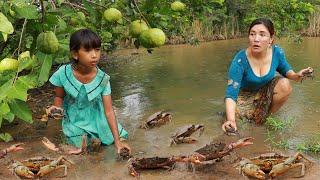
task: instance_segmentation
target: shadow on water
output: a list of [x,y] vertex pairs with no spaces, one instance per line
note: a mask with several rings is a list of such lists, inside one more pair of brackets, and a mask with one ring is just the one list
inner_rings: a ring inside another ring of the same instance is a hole
[[[236,141],[238,137],[227,137],[222,133],[221,124],[224,118],[216,114],[224,110],[224,102],[223,102],[228,66],[233,55],[242,48],[246,47],[247,43],[245,39],[219,41],[202,44],[198,46],[181,45],[175,46],[168,46],[157,49],[151,55],[140,49],[138,55],[127,57],[134,59],[123,61],[120,57],[130,54],[130,50],[116,53],[120,56],[114,59],[103,68],[111,77],[111,83],[113,98],[117,118],[129,132],[129,142],[136,157],[162,156],[188,154],[212,141],[219,142],[219,141],[228,142]],[[147,171],[142,173],[142,179],[221,179],[238,179],[242,177],[233,166],[240,157],[251,157],[266,152],[275,151],[293,155],[294,150],[275,149],[267,140],[267,132],[266,127],[245,123],[239,126],[241,136],[251,136],[255,138],[254,145],[238,150],[223,161],[213,166],[209,171],[192,173],[182,166],[172,171],[163,170],[159,171]],[[275,116],[281,119],[294,119],[294,127],[278,135],[288,139],[290,147],[307,139],[320,132],[319,110],[320,106],[320,98],[317,94],[320,90],[320,81],[317,77],[312,81],[308,80],[302,83],[293,83],[293,93],[287,103]],[[126,162],[116,162],[114,156],[115,152],[113,146],[108,146],[100,153],[87,156],[70,156],[77,164],[76,171],[70,170],[69,179],[99,179],[103,176],[113,179],[129,179]],[[317,74],[320,70],[319,64],[320,50],[320,38],[309,38],[304,40],[302,44],[292,44],[285,40],[277,42],[285,49],[288,60],[295,70],[308,66],[312,66]],[[205,125],[204,134],[198,138],[198,143],[169,147],[170,137],[178,127],[191,123]],[[150,115],[159,110],[169,110],[173,115],[172,122],[161,127],[148,130],[138,129],[139,125]],[[41,154],[48,155],[48,152],[39,142],[39,138],[34,138],[31,143],[29,139],[25,154],[19,153],[7,156],[6,161],[13,157],[18,159]],[[39,133],[59,140],[60,122],[50,122],[46,132]],[[307,176],[312,178],[320,175],[318,164]],[[320,155],[309,154],[310,158],[319,164]],[[0,169],[0,179],[7,173]],[[49,155],[56,157],[52,152]]]

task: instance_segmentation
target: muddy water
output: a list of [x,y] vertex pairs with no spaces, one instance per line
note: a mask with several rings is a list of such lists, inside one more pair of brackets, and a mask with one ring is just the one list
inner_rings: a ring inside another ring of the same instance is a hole
[[[186,155],[212,141],[218,142],[222,141],[226,143],[236,141],[239,137],[227,137],[222,133],[221,126],[223,119],[218,113],[225,110],[223,100],[226,83],[226,74],[231,57],[240,49],[246,47],[247,43],[245,39],[219,41],[202,44],[194,47],[188,45],[168,46],[157,49],[151,54],[147,54],[145,50],[118,51],[118,57],[112,63],[103,67],[111,77],[113,101],[118,119],[130,133],[129,142],[136,157],[165,156],[185,154]],[[239,123],[240,137],[251,136],[255,138],[254,145],[238,150],[230,156],[226,157],[224,161],[195,173],[190,172],[183,164],[179,164],[175,170],[146,171],[142,172],[141,179],[238,179],[242,177],[233,166],[242,157],[251,157],[260,153],[275,151],[293,155],[295,145],[304,141],[320,133],[320,98],[318,94],[320,90],[320,80],[316,77],[313,81],[309,80],[302,83],[293,83],[293,93],[288,102],[275,116],[285,120],[294,119],[294,126],[282,132],[277,133],[276,136],[289,140],[290,150],[278,149],[267,142],[267,131],[265,127],[246,123]],[[107,177],[111,179],[130,179],[126,167],[126,162],[116,162],[114,156],[115,152],[113,146],[104,148],[101,153],[82,156],[67,156],[76,162],[77,166],[69,170],[68,179],[102,179]],[[314,67],[316,74],[320,71],[319,63],[320,51],[320,38],[309,38],[304,40],[302,44],[294,44],[282,39],[277,41],[285,50],[290,63],[296,70],[309,66]],[[8,165],[11,159],[22,159],[43,154],[54,158],[59,155],[49,152],[41,145],[39,136],[47,136],[53,139],[59,139],[60,122],[49,122],[48,127],[44,129],[30,132],[35,138],[22,141],[27,143],[25,152],[12,154],[2,161],[1,165]],[[205,130],[202,136],[197,138],[198,143],[169,147],[171,134],[179,127],[190,123],[205,124]],[[160,110],[167,110],[173,113],[172,122],[161,127],[147,130],[137,128],[149,115]],[[319,164],[320,156],[315,154],[307,154],[317,164],[307,169],[307,173],[304,179],[313,179],[320,176]],[[14,178],[3,168],[0,172],[0,179]],[[134,52],[138,52],[138,55],[129,55]],[[14,134],[15,130],[8,128]],[[0,148],[5,147],[3,143]]]

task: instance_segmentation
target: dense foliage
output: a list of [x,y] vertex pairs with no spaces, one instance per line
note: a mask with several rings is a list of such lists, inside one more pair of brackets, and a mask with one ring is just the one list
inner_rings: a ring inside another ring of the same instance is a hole
[[[130,35],[129,28],[132,21],[143,20],[149,28],[158,28],[165,32],[167,43],[189,43],[193,44],[203,40],[224,39],[238,37],[246,33],[247,27],[251,20],[258,17],[268,17],[272,19],[276,26],[278,33],[286,35],[290,33],[307,29],[310,17],[313,13],[316,5],[320,4],[319,0],[308,1],[288,0],[183,0],[179,3],[172,0],[2,0],[0,4],[0,60],[7,58],[12,59],[3,62],[4,66],[0,68],[0,127],[4,120],[10,123],[17,117],[31,124],[32,118],[31,112],[26,103],[28,90],[43,85],[48,79],[52,64],[64,63],[69,61],[68,40],[71,33],[81,28],[87,27],[97,32],[102,38],[104,51],[112,51],[118,46],[132,45],[133,41],[138,39],[139,34]],[[1,133],[0,138],[7,140],[11,138],[9,134]],[[41,34],[49,33],[50,37]],[[165,38],[161,35],[161,42]]]

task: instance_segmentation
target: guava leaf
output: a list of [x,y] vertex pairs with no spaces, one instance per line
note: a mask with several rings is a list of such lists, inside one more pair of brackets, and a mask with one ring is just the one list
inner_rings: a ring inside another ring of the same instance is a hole
[[19,99],[23,101],[26,101],[27,99],[27,93],[28,87],[23,84],[22,82],[18,81],[16,81],[10,90],[7,94],[7,97],[13,99]]
[[12,136],[8,133],[1,133],[0,135],[0,139],[1,139],[6,142],[12,141],[13,140]]
[[37,53],[37,57],[42,60],[42,65],[40,71],[40,73],[38,79],[39,80],[41,84],[47,81],[49,77],[50,70],[52,65],[52,56],[47,54],[39,53]]
[[13,79],[11,79],[9,80],[0,87],[0,101],[3,100],[6,96],[7,98],[7,95],[12,86]]
[[37,7],[35,5],[31,5],[23,4],[24,5],[15,6],[15,13],[16,11],[18,15],[23,18],[30,19],[38,19],[38,14],[39,14],[37,10]]
[[31,65],[35,62],[34,61],[33,59],[29,57],[27,57],[17,60],[19,61],[18,72],[20,72],[25,69],[31,67],[33,66]]
[[2,32],[2,35],[5,42],[7,41],[8,35],[7,33]]
[[4,34],[12,34],[14,30],[14,29],[11,23],[4,14],[0,12],[0,31],[4,33],[3,35],[3,36],[5,40],[5,36]]
[[10,112],[8,113],[4,115],[3,114],[3,118],[7,120],[9,123],[13,122],[15,115],[12,113]]
[[0,115],[4,115],[10,112],[10,108],[6,102],[2,102],[0,105]]
[[25,76],[20,76],[17,81],[18,82],[22,83],[22,85],[23,83],[25,87],[29,89],[36,87],[37,83],[37,80],[38,76],[33,74],[29,74]]
[[26,102],[25,102],[21,100],[15,99],[17,100],[10,101],[9,104],[10,110],[18,117],[24,121],[30,123],[32,123],[32,114]]

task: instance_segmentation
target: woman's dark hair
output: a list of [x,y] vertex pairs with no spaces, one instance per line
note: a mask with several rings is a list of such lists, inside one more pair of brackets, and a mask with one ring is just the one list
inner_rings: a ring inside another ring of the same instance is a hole
[[261,24],[265,26],[268,30],[271,36],[272,37],[275,33],[274,26],[271,20],[266,18],[257,18],[259,19],[255,19],[254,22],[253,20],[249,28],[248,34],[250,34],[250,32],[253,26]]
[[89,29],[82,29],[78,30],[71,35],[70,40],[69,47],[70,51],[77,51],[82,47],[86,49],[100,48],[101,46],[101,38],[94,32]]

